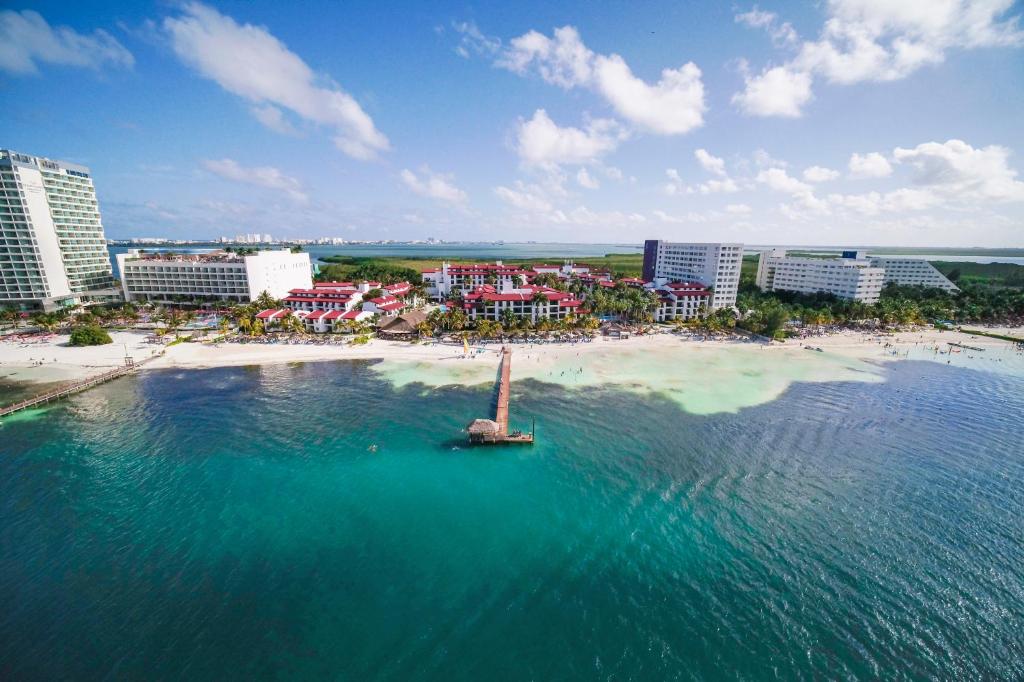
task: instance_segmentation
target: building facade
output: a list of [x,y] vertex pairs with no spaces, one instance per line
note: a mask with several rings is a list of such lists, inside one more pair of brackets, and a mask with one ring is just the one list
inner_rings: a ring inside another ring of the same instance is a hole
[[948,292],[957,292],[959,288],[930,263],[923,259],[892,257],[870,257],[871,266],[884,269],[885,273],[884,284],[895,284],[903,286],[919,286],[942,289]]
[[454,295],[460,295],[485,285],[489,285],[502,290],[515,288],[526,283],[528,277],[532,276],[534,272],[515,266],[506,266],[500,260],[493,264],[459,264],[443,263],[441,267],[422,271],[423,282],[429,297],[435,300],[443,301]]
[[873,266],[862,252],[847,251],[839,258],[824,258],[789,256],[785,250],[777,249],[760,253],[756,284],[764,291],[788,291],[806,294],[827,293],[843,299],[854,300],[869,304],[877,303],[884,284],[885,272],[882,268]]
[[646,240],[644,247],[643,280],[648,282],[657,280],[691,282],[696,282],[711,289],[712,294],[708,306],[709,310],[735,306],[738,291],[743,252],[743,245],[738,243],[678,243],[659,240]]
[[285,250],[261,251],[244,256],[222,251],[200,254],[144,253],[136,249],[117,255],[125,299],[129,301],[171,301],[184,299],[221,300],[249,302],[266,292],[275,298],[284,298],[291,289],[312,287],[312,271],[308,253],[294,253]]
[[480,320],[501,321],[508,311],[520,318],[527,318],[536,323],[543,318],[554,320],[560,320],[580,312],[583,302],[570,293],[539,286],[525,286],[513,289],[500,290],[490,285],[483,285],[463,296],[463,308],[469,320]]
[[708,310],[712,293],[708,288],[697,282],[667,282],[660,280],[646,284],[646,288],[652,290],[658,297],[658,306],[654,313],[654,321],[659,322],[666,322],[678,319],[687,320],[695,319],[705,314]]
[[27,155],[8,150],[0,150],[0,305],[26,309],[40,308],[47,311],[75,305],[91,299],[110,298],[114,284],[112,271],[94,185],[88,168],[75,164]]

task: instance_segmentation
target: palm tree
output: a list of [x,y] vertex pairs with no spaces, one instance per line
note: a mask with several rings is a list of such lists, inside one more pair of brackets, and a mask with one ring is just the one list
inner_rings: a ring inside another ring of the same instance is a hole
[[253,328],[253,319],[246,315],[242,315],[238,320],[238,326],[240,331],[248,336],[252,332]]

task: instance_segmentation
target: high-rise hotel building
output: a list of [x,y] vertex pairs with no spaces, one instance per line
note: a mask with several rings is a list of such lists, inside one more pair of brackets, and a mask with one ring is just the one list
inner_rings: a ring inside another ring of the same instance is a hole
[[52,310],[77,304],[93,295],[109,297],[113,284],[112,271],[94,187],[87,167],[0,149],[0,305],[24,309]]
[[647,281],[680,282],[696,282],[712,290],[708,308],[712,310],[735,306],[739,283],[743,252],[743,245],[738,243],[677,243],[658,240],[645,240],[642,278]]

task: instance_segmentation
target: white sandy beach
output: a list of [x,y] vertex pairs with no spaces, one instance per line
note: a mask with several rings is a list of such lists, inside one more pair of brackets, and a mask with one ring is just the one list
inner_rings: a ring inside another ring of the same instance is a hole
[[[795,381],[882,381],[884,373],[881,363],[903,359],[929,360],[957,366],[1024,373],[1024,357],[1006,341],[954,332],[924,329],[883,336],[851,331],[775,344],[730,340],[694,340],[669,333],[618,340],[599,337],[590,343],[562,344],[515,344],[512,370],[515,380],[531,379],[575,388],[611,384],[633,391],[661,393],[694,413],[732,411],[773,399]],[[175,368],[187,369],[353,359],[382,360],[372,368],[397,386],[419,383],[429,386],[482,384],[494,381],[499,344],[475,345],[466,359],[461,346],[374,340],[365,345],[212,344],[182,343],[166,349],[165,354],[146,363],[144,370]],[[144,332],[113,332],[113,345],[80,348],[68,347],[66,335],[35,344],[0,341],[0,379],[45,382],[76,380],[122,364],[126,348],[137,362],[160,352],[162,346],[146,343]],[[944,355],[950,341],[986,349]],[[1020,330],[988,329],[993,332],[1021,335]],[[804,345],[822,348],[822,353],[806,349]]]

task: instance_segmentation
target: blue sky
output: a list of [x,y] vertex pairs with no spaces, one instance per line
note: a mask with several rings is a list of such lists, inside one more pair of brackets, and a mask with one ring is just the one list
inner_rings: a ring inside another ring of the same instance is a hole
[[819,3],[503,3],[497,4],[216,2],[15,3],[0,11],[1,146],[91,166],[109,236],[213,237],[255,231],[285,237],[492,239],[585,242],[635,242],[647,237],[752,243],[1024,246],[1024,36],[1022,3],[1009,0],[833,0]]

